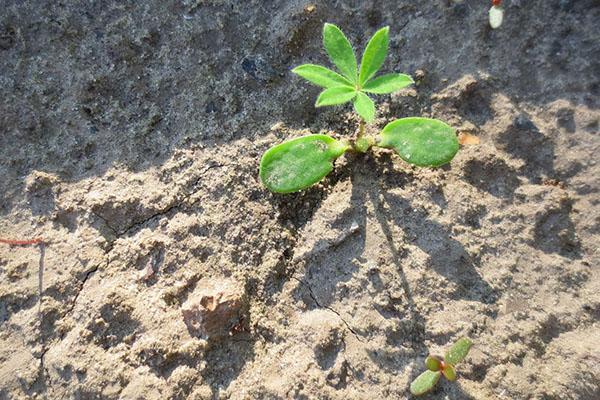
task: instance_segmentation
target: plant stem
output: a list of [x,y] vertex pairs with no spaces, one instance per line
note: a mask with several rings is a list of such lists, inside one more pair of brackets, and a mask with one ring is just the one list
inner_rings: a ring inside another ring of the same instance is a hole
[[365,123],[364,119],[361,118],[359,124],[359,131],[357,136],[357,140],[361,139],[364,135],[365,127]]
[[356,140],[355,139],[353,149],[358,152],[364,153],[372,146],[374,142],[372,137],[365,136],[365,124],[366,126],[365,120],[361,118],[359,124],[359,129]]

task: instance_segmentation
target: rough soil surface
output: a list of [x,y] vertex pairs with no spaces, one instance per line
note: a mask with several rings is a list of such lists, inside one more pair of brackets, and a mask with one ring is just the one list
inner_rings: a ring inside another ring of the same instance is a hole
[[[0,238],[44,237],[45,246],[0,246],[0,399],[407,399],[409,382],[422,371],[427,352],[441,353],[457,338],[468,335],[476,345],[459,369],[459,382],[440,384],[429,399],[600,399],[600,167],[599,110],[600,80],[600,3],[596,0],[506,1],[505,25],[493,32],[487,25],[488,1],[221,1],[217,0],[77,1],[1,0],[0,16]],[[297,195],[272,195],[258,182],[259,156],[271,145],[310,131],[353,136],[357,122],[349,107],[314,109],[318,89],[291,75],[290,68],[305,62],[328,63],[320,44],[322,23],[336,22],[360,48],[378,27],[391,25],[391,47],[385,70],[422,75],[418,85],[394,96],[381,96],[373,132],[395,118],[416,115],[436,117],[481,139],[481,145],[464,147],[450,165],[439,169],[414,169],[385,149],[365,155],[347,154],[336,162],[335,172],[317,186]],[[197,295],[204,312],[221,309],[228,316],[218,335],[202,335],[187,327],[181,310],[202,286],[234,281],[223,292]]]

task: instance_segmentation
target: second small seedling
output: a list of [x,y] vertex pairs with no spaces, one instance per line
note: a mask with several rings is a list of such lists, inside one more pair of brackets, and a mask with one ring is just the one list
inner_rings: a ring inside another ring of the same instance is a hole
[[444,358],[430,355],[425,361],[427,370],[417,377],[410,386],[410,390],[413,395],[421,395],[431,390],[436,384],[442,375],[450,381],[455,381],[457,377],[455,368],[456,364],[463,360],[467,355],[473,343],[468,338],[462,338],[457,341],[447,352]]

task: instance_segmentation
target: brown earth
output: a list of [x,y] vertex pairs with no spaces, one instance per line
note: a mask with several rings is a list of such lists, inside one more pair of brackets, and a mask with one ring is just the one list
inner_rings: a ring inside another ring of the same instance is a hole
[[[65,1],[3,0],[0,19],[0,238],[44,237],[46,246],[0,246],[0,399],[393,399],[410,397],[408,387],[429,352],[442,353],[457,337],[468,336],[476,343],[454,383],[441,383],[429,399],[600,399],[599,158],[600,2],[596,0],[506,1],[505,25],[494,31],[487,26],[487,1],[340,1]],[[309,132],[328,132],[339,137],[354,135],[357,122],[349,107],[314,109],[318,89],[291,75],[289,69],[304,62],[328,63],[320,45],[323,22],[337,23],[360,49],[377,28],[390,24],[391,46],[385,70],[425,74],[418,86],[393,96],[381,96],[374,132],[395,118],[417,115],[436,117],[481,139],[481,145],[464,147],[449,166],[433,170],[412,168],[388,151],[376,150],[367,155],[348,154],[336,162],[335,172],[317,186],[297,195],[271,195],[256,177],[261,154],[273,144]],[[223,297],[240,310],[237,322],[228,309],[223,334],[201,338],[186,326],[181,308],[202,285],[229,281],[242,292],[226,297],[214,293],[198,299],[212,311]]]

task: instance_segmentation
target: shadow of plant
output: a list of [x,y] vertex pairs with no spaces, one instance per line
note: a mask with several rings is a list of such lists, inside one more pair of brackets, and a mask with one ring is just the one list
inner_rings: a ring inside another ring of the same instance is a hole
[[[357,160],[352,160],[352,173],[350,177],[352,184],[351,207],[341,214],[332,225],[349,225],[352,220],[362,229],[350,239],[315,256],[307,265],[304,279],[311,288],[320,306],[330,306],[336,299],[342,299],[346,296],[336,288],[338,283],[350,280],[354,274],[366,260],[364,256],[366,235],[365,228],[374,218],[384,236],[414,320],[418,320],[408,281],[402,267],[402,262],[406,255],[407,249],[406,244],[415,245],[428,254],[428,265],[445,278],[456,283],[460,289],[455,293],[457,297],[487,303],[494,301],[495,295],[492,289],[476,270],[476,261],[471,258],[459,241],[453,238],[448,228],[427,217],[427,213],[422,210],[415,212],[412,203],[398,196],[390,193],[381,181],[387,175],[385,170],[392,167],[381,160],[386,158],[381,156],[377,161],[370,157],[356,156]],[[408,243],[399,242],[397,237],[393,232],[392,226],[402,230]],[[373,208],[372,214],[366,205],[370,202]],[[400,174],[397,170],[392,174]]]

